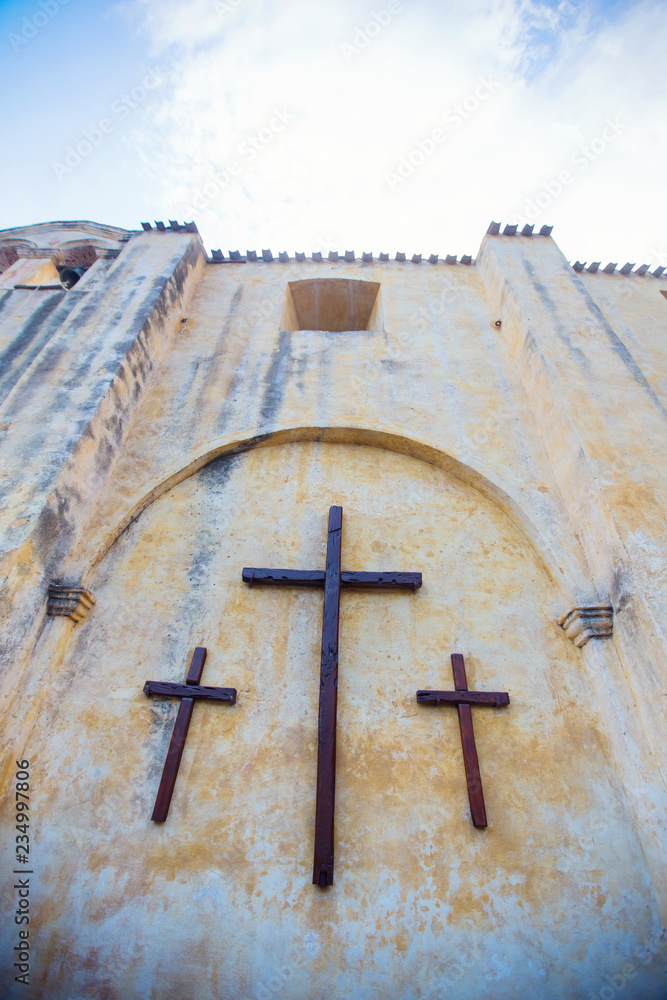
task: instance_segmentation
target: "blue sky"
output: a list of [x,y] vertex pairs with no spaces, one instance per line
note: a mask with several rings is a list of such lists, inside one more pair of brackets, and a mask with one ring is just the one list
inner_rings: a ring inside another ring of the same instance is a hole
[[130,228],[152,219],[196,220],[208,247],[286,250],[344,249],[474,254],[489,221],[552,223],[556,240],[570,258],[667,263],[664,168],[667,149],[667,111],[664,100],[667,34],[664,2],[583,0],[441,0],[380,0],[371,4],[334,0],[0,0],[0,47],[6,91],[1,113],[5,149],[0,219],[2,229],[45,220],[85,218]]

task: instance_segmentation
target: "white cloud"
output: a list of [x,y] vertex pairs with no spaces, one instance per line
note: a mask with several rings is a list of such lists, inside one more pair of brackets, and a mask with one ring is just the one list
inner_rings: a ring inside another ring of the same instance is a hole
[[[659,214],[667,132],[659,85],[666,43],[660,3],[628,3],[611,18],[602,6],[573,0],[541,4],[532,0],[475,0],[470,4],[405,2],[390,18],[376,14],[389,6],[385,0],[364,8],[347,0],[228,0],[143,0],[123,5],[148,31],[153,56],[170,69],[170,84],[151,121],[131,138],[141,149],[143,169],[160,189],[166,217],[181,217],[190,206],[208,245],[234,248],[311,249],[334,242],[339,248],[474,253],[490,218],[512,221],[544,190],[556,191],[558,174],[567,169],[573,178],[535,220],[555,224],[556,241],[571,256],[641,260],[659,243],[664,220]],[[385,177],[439,126],[447,137],[404,182],[392,187]],[[473,108],[475,90],[484,78],[501,84],[455,127],[451,123],[455,105]],[[601,136],[609,118],[624,127],[582,168],[582,150]],[[276,112],[294,119],[278,131]],[[225,168],[232,162],[237,170],[225,183]]]

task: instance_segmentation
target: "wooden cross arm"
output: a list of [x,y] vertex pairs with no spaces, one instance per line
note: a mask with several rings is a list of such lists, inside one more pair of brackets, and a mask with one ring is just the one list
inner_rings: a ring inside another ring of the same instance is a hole
[[422,585],[422,574],[417,572],[390,572],[342,571],[341,576],[341,585],[345,587],[376,589],[395,589],[418,590]]
[[237,689],[233,688],[223,688],[166,682],[146,681],[143,691],[147,695],[157,695],[227,702],[232,704],[236,703]]
[[419,690],[417,694],[417,703],[437,705],[441,704],[464,705],[488,705],[498,707],[510,704],[509,694],[505,692],[481,692],[453,691]]
[[[364,589],[402,589],[414,591],[422,586],[422,574],[413,572],[385,572],[343,571],[340,575],[341,586]],[[301,586],[324,587],[326,572],[255,568],[245,567],[242,571],[242,580],[250,585],[257,584],[283,586]]]
[[318,587],[324,587],[325,579],[325,571],[308,571],[256,568],[245,567],[242,571],[242,580],[250,585],[259,584],[282,586],[292,586],[296,585]]

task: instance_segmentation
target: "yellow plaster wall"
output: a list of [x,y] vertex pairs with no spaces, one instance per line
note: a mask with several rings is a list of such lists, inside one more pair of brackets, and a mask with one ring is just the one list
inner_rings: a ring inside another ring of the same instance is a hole
[[586,274],[581,275],[585,287],[612,327],[618,331],[652,386],[663,401],[667,403],[667,339],[664,334],[667,327],[667,304],[664,297],[667,293],[667,278],[656,279],[652,275],[646,276],[627,275],[621,281],[618,276],[602,274]]
[[[199,237],[182,232],[133,234],[77,223],[124,247],[115,261],[98,261],[83,289],[64,292],[49,317],[8,290],[0,342],[13,356],[9,396],[0,413],[3,513],[0,568],[3,667],[4,825],[11,829],[11,761],[25,755],[34,760],[36,847],[41,860],[35,888],[35,994],[55,1000],[187,997],[480,997],[601,997],[621,981],[626,998],[661,1000],[662,925],[667,907],[664,774],[664,465],[661,461],[665,312],[658,279],[574,273],[549,238],[488,237],[474,267],[387,262],[205,264]],[[418,595],[343,594],[336,886],[324,894],[310,885],[320,594],[246,589],[239,577],[243,564],[322,565],[328,505],[344,504],[344,568],[422,570],[425,583]],[[156,830],[149,818],[176,707],[140,693],[147,678],[182,680],[194,644],[210,647],[203,682],[239,687],[237,707],[197,705],[168,825]],[[490,825],[484,833],[470,827],[455,712],[416,707],[417,686],[451,686],[450,651],[465,652],[471,686],[509,690],[509,710],[474,712]],[[378,280],[383,319],[377,330],[330,334],[290,329],[287,282],[312,277]],[[575,650],[555,621],[573,605],[611,601],[616,611],[614,637]],[[52,578],[90,587],[98,601],[86,623],[44,618],[46,587]],[[6,917],[13,901],[9,883],[0,896]],[[46,226],[49,247],[64,238]]]
[[[520,377],[546,457],[557,484],[571,530],[584,548],[588,577],[597,595],[614,606],[614,657],[591,642],[583,651],[591,682],[608,708],[605,721],[617,768],[626,790],[659,900],[667,900],[665,749],[667,742],[667,713],[665,660],[667,505],[667,478],[663,459],[667,410],[654,381],[660,361],[656,348],[667,332],[667,315],[656,307],[661,280],[617,275],[614,286],[576,275],[553,242],[486,237],[477,264],[488,298],[501,316],[503,337]],[[635,333],[643,327],[641,340]]]
[[[298,442],[220,459],[158,498],[117,541],[94,574],[95,613],[69,640],[53,693],[31,738],[40,865],[38,916],[41,996],[168,997],[415,997],[588,996],[660,930],[641,850],[615,774],[600,718],[577,653],[549,614],[554,586],[526,540],[496,504],[432,464],[365,445]],[[342,595],[335,887],[321,891],[311,884],[321,593],[248,587],[240,581],[242,566],[324,567],[326,513],[331,503],[343,504],[343,568],[422,570],[425,584],[417,594],[346,593]],[[149,818],[176,711],[175,704],[141,694],[145,679],[184,680],[189,652],[196,643],[209,647],[203,684],[238,687],[237,706],[197,704],[168,821],[156,827]],[[490,825],[484,832],[470,825],[456,711],[416,706],[417,687],[452,687],[449,653],[465,653],[470,688],[509,690],[510,708],[473,710]],[[42,635],[40,657],[53,656],[63,622],[53,622]],[[657,970],[629,997],[660,997]]]

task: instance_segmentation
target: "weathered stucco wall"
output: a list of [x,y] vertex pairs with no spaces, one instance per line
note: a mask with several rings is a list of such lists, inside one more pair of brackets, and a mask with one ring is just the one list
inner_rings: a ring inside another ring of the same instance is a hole
[[[667,482],[663,458],[667,410],[635,356],[628,323],[615,328],[552,242],[486,238],[478,264],[491,297],[503,315],[502,330],[522,380],[573,533],[580,539],[597,594],[608,595],[615,609],[614,646],[618,656],[601,665],[597,648],[585,653],[591,660],[591,679],[609,706],[608,732],[613,735],[617,764],[625,783],[661,899],[667,899],[664,748],[667,743],[667,702],[665,698],[665,545],[667,541]],[[606,294],[613,301],[622,302],[635,327],[651,328],[643,337],[649,345],[664,337],[655,305],[662,283],[649,278],[635,297],[634,309],[627,305],[632,293]]]
[[[31,745],[43,790],[36,798],[40,855],[45,871],[37,903],[47,996],[104,981],[108,997],[175,995],[245,997],[280,973],[284,997],[324,996],[333,981],[339,998],[378,993],[412,997],[519,996],[567,997],[601,982],[661,929],[641,850],[609,757],[608,745],[577,654],[550,614],[554,588],[530,547],[495,504],[430,464],[367,446],[303,443],[263,448],[215,462],[156,501],[111,550],[91,582],[99,604],[86,627],[77,629],[64,656],[56,700],[46,706]],[[343,593],[341,626],[336,885],[325,893],[311,885],[321,594],[248,588],[241,580],[242,565],[323,567],[327,509],[334,502],[344,505],[343,568],[423,570],[425,586],[416,594]],[[237,706],[197,705],[170,815],[163,828],[148,822],[176,707],[141,693],[145,679],[183,680],[191,648],[198,643],[210,647],[203,683],[238,687]],[[450,651],[465,653],[471,687],[511,691],[509,709],[474,711],[490,827],[476,832],[470,823],[456,711],[416,706],[417,687],[451,687]],[[44,634],[39,655],[53,662],[58,639]]]
[[[141,422],[136,424],[117,468],[95,530],[102,545],[105,530],[113,536],[120,516],[131,512],[167,479],[216,449],[289,428],[357,428],[406,438],[458,463],[460,475],[488,481],[484,488],[500,491],[553,562],[553,571],[579,587],[583,564],[575,568],[558,554],[564,547],[557,491],[542,481],[552,473],[543,461],[539,436],[530,434],[531,413],[510,357],[496,329],[477,273],[469,268],[426,267],[417,274],[400,264],[276,264],[210,266],[189,308],[188,317],[144,403]],[[278,328],[289,279],[306,275],[353,277],[381,282],[385,316],[385,330],[334,334],[315,331],[282,331]],[[88,538],[79,569],[84,573],[90,557]]]
[[[81,292],[67,291],[42,350],[23,368],[2,406],[0,424],[2,431],[0,569],[2,600],[0,609],[0,705],[4,711],[3,746],[8,750],[25,717],[25,704],[17,703],[15,712],[10,707],[18,688],[37,681],[33,669],[26,674],[32,647],[44,619],[45,594],[50,580],[62,578],[64,559],[91,515],[120,452],[142,395],[170,341],[204,256],[199,238],[183,234],[162,243],[149,237],[139,246],[130,242],[99,278],[102,259],[86,274]],[[44,294],[30,290],[13,290],[8,295],[30,297]],[[6,347],[5,359],[10,358],[17,342]]]
[[[664,340],[667,304],[654,277],[574,275],[550,238],[487,237],[475,267],[394,262],[262,262],[205,266],[196,234],[126,234],[122,251],[80,295],[58,330],[48,336],[6,400],[5,586],[5,712],[6,791],[15,756],[35,759],[35,817],[41,865],[35,888],[35,983],[47,997],[323,997],[590,997],[624,979],[623,996],[662,998],[665,988],[660,940],[667,896],[664,778],[664,467]],[[342,595],[336,885],[325,892],[310,885],[321,594],[245,588],[242,565],[323,566],[327,509],[344,505],[343,568],[422,570],[425,584],[419,593]],[[238,687],[236,707],[197,704],[168,822],[158,828],[149,817],[177,707],[141,694],[145,679],[184,680],[189,652],[198,643],[210,649],[203,683]],[[383,328],[347,333],[284,330],[288,282],[315,277],[379,281]],[[477,832],[470,823],[455,711],[416,706],[416,687],[452,687],[449,653],[465,652],[471,687],[510,691],[509,709],[473,711],[490,826]],[[575,649],[555,620],[575,604],[606,602],[616,607],[614,637]],[[98,601],[87,622],[44,618],[45,587],[52,578],[89,587]],[[63,496],[67,509],[43,526]]]

